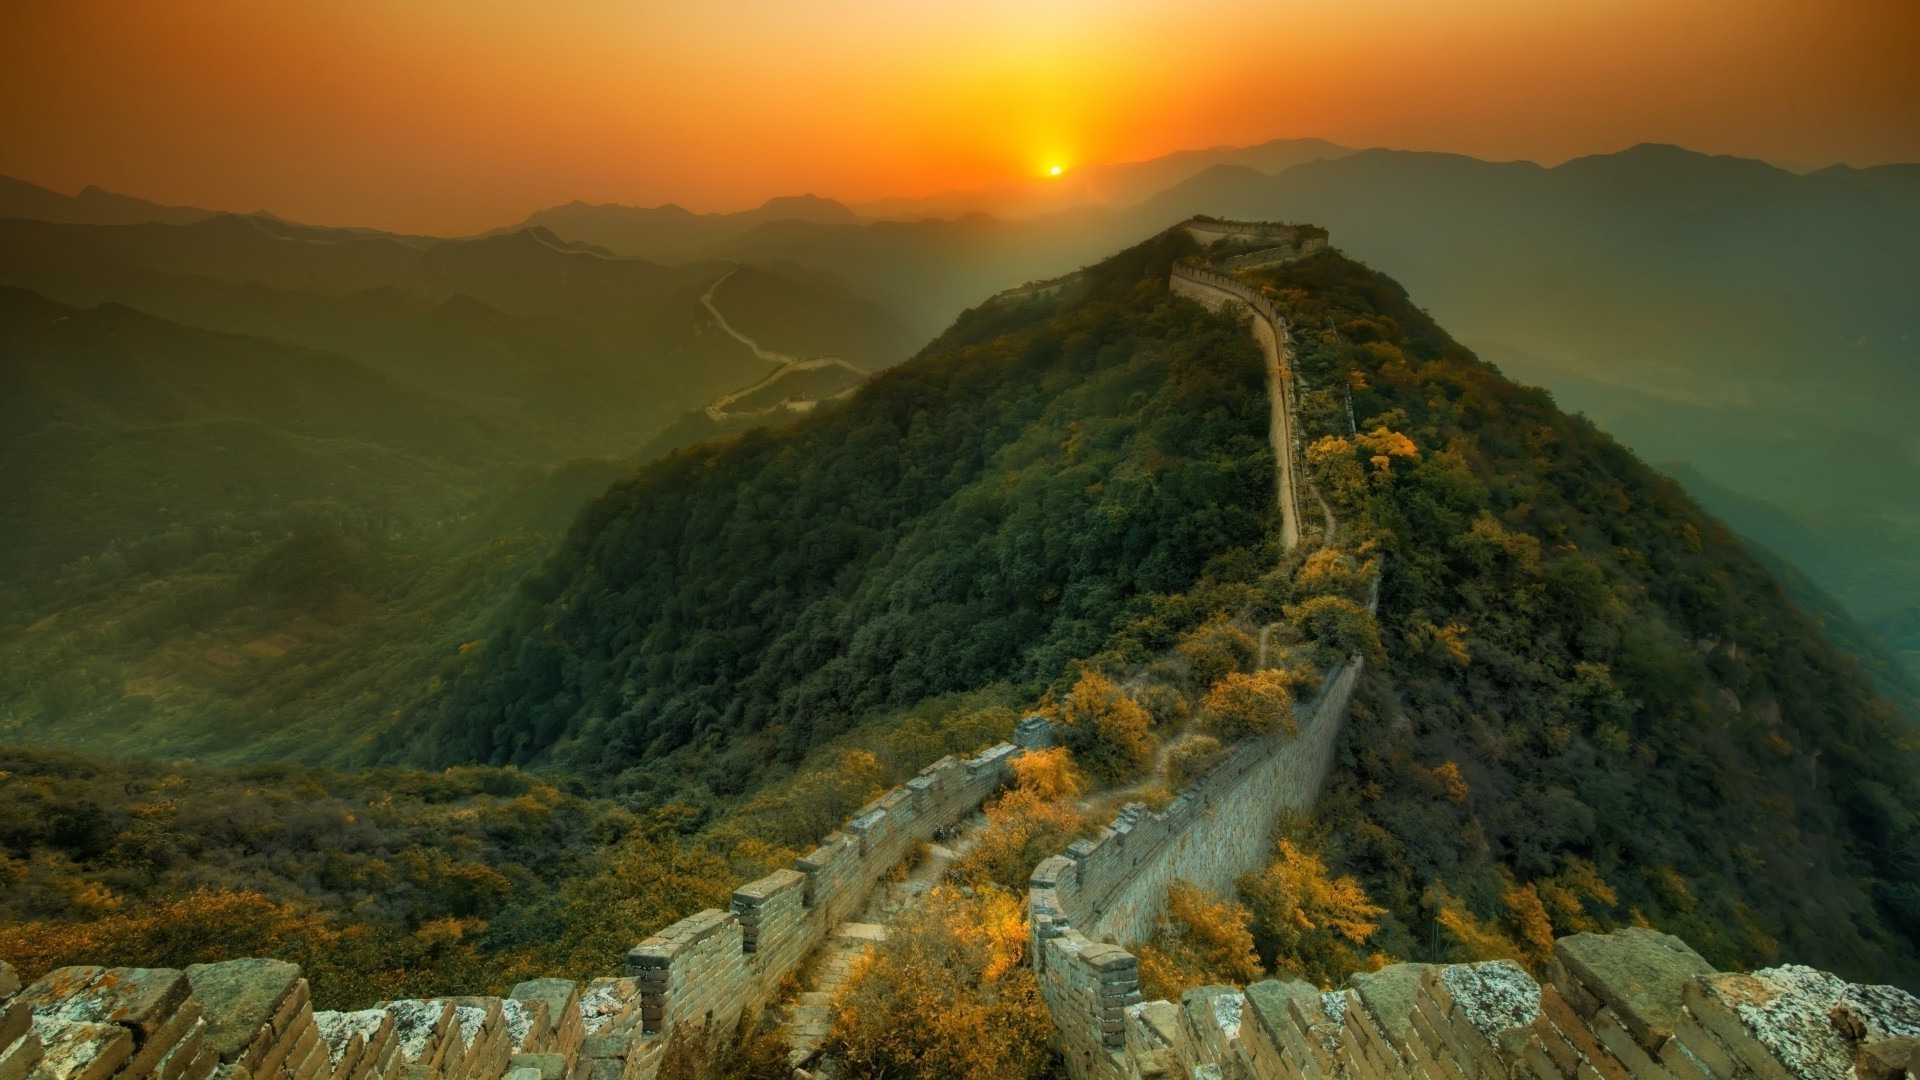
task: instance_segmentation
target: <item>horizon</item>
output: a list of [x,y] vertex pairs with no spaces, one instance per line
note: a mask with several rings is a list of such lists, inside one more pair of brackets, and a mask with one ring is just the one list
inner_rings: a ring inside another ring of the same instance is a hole
[[[530,219],[544,211],[569,206],[655,211],[677,209],[696,215],[727,215],[751,212],[783,200],[816,200],[837,204],[872,221],[895,220],[872,212],[875,207],[889,203],[930,201],[1009,188],[1024,182],[1038,189],[1052,181],[1067,181],[1084,170],[1130,168],[1175,155],[1241,151],[1278,142],[1325,142],[1341,145],[1314,135],[1256,140],[1249,143],[1176,148],[1154,158],[1109,162],[1088,162],[1057,174],[1008,178],[998,182],[913,195],[892,194],[854,200],[818,190],[778,191],[750,203],[709,208],[690,207],[689,200],[673,198],[649,204],[630,201],[591,201],[578,196],[534,207],[509,220],[459,233],[368,225],[357,221],[321,221],[295,217],[269,205],[224,207],[195,203],[170,203],[138,191],[118,190],[92,181],[64,189],[20,175],[0,172],[0,178],[34,185],[64,197],[78,197],[88,190],[165,205],[240,216],[263,215],[292,224],[326,228],[360,229],[447,239],[460,239],[534,226]],[[1575,154],[1551,163],[1528,158],[1486,158],[1455,151],[1382,146],[1340,147],[1350,155],[1379,152],[1462,157],[1491,165],[1530,164],[1549,171],[1578,160],[1616,156],[1644,148],[1673,149],[1699,157],[1754,162],[1800,177],[1831,168],[1865,169],[1886,166],[1920,165],[1920,159],[1882,162],[1868,166],[1840,160],[1815,164],[1777,161],[1735,154],[1716,154],[1680,144],[1642,141],[1614,149]],[[977,209],[959,213],[926,212],[906,214],[897,220],[951,219],[976,214],[1002,219],[991,212]],[[1196,176],[1217,168],[1251,168],[1218,162],[1200,169]],[[1128,203],[1095,204],[1121,208]]]
[[0,152],[0,173],[63,192],[91,185],[179,206],[265,208],[293,220],[445,235],[479,233],[570,200],[721,212],[808,190],[851,204],[975,189],[1192,149],[1295,138],[1549,164],[1652,142],[1803,167],[1920,161],[1920,73],[1902,51],[1920,32],[1920,10],[1888,0],[1850,0],[1835,10],[1792,0],[1580,3],[1547,10],[1495,0],[1435,11],[1407,0],[1374,0],[1365,8],[1302,0],[1278,8],[1221,0],[1171,13],[1149,4],[901,8],[856,0],[801,12],[750,0],[695,12],[645,13],[597,0],[554,11],[421,0],[397,7],[362,0],[321,8],[257,8],[224,0],[87,1],[20,11],[0,44],[0,118],[12,135]]

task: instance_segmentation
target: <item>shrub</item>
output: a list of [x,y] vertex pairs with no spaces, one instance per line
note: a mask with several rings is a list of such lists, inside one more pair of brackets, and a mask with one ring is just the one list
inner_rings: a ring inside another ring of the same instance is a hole
[[1232,672],[1213,685],[1203,701],[1203,721],[1207,732],[1223,742],[1232,742],[1250,735],[1264,734],[1278,729],[1297,734],[1298,726],[1292,715],[1293,698],[1289,679],[1285,672],[1269,669],[1252,674]]
[[1017,894],[987,888],[971,899],[943,886],[932,891],[919,907],[891,927],[888,938],[859,961],[834,1003],[833,1023],[824,1049],[855,1078],[948,1077],[964,1080],[1041,1077],[1050,1074],[1053,1025],[1026,957],[1027,926]]

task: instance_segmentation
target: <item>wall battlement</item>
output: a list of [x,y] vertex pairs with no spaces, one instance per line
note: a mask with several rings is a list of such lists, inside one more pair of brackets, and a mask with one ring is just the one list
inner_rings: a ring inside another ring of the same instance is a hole
[[241,959],[178,970],[83,967],[58,968],[24,989],[13,969],[0,961],[0,1080],[652,1080],[675,1025],[697,1024],[728,1031],[745,1010],[762,1007],[839,922],[858,910],[882,878],[938,830],[953,826],[1008,782],[1019,754],[1051,745],[1051,724],[1037,715],[1020,723],[1013,738],[971,758],[945,757],[875,800],[794,864],[734,890],[728,911],[704,910],[647,937],[627,954],[626,975],[579,983],[547,978],[518,984],[506,998],[462,997],[398,1001],[355,1012],[314,1012],[300,968],[276,959]]
[[1232,221],[1205,217],[1194,217],[1178,225],[1204,248],[1223,242],[1229,247],[1254,249],[1231,255],[1219,255],[1214,264],[1234,268],[1249,268],[1281,263],[1317,254],[1328,249],[1328,232],[1316,226],[1263,222]]
[[1344,988],[1324,992],[1306,982],[1273,980],[1242,988],[1215,986],[1188,991],[1181,1002],[1141,1002],[1125,1007],[1119,1047],[1074,1075],[1152,1080],[1190,1077],[1331,1080],[1522,1078],[1553,1080],[1602,1077],[1611,1080],[1901,1080],[1920,1074],[1920,1000],[1894,987],[1856,985],[1813,969],[1791,965],[1743,974],[1717,972],[1678,938],[1633,927],[1609,934],[1579,934],[1559,939],[1541,982],[1510,960],[1447,965],[1401,964],[1354,976]]

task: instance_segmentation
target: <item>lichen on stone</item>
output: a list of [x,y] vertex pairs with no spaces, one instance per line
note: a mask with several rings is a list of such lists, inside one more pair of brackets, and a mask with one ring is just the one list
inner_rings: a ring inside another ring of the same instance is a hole
[[1541,992],[1537,983],[1518,965],[1507,959],[1475,964],[1447,966],[1439,975],[1450,998],[1466,1020],[1483,1036],[1491,1040],[1502,1032],[1531,1025],[1541,1011]]

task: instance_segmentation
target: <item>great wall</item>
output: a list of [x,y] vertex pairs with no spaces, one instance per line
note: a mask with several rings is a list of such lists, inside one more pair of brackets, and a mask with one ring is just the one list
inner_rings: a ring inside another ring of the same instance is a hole
[[[1238,1080],[1242,1078],[1665,1080],[1920,1078],[1920,1001],[1897,988],[1859,985],[1791,965],[1749,973],[1719,973],[1678,939],[1640,928],[1560,938],[1540,982],[1515,963],[1395,964],[1326,990],[1295,979],[1193,989],[1178,1002],[1141,1000],[1135,945],[1151,936],[1174,878],[1222,893],[1264,858],[1276,818],[1311,806],[1327,774],[1362,664],[1353,656],[1330,672],[1316,698],[1295,708],[1297,730],[1241,742],[1157,812],[1131,803],[1101,832],[1038,864],[1029,886],[1030,953],[1068,1074],[1079,1080]],[[645,938],[628,953],[625,973],[580,983],[550,978],[520,983],[504,998],[465,996],[399,1001],[356,1012],[314,1011],[301,970],[278,959],[244,959],[172,969],[68,967],[25,985],[0,961],[0,1080],[654,1080],[676,1033],[721,1030],[778,999],[789,979],[865,907],[885,878],[1004,787],[1020,754],[1052,745],[1052,726],[1038,715],[1021,722],[1011,739],[966,760],[948,756],[866,806],[792,866],[735,889],[728,911],[705,910]],[[1300,539],[1287,324],[1257,290],[1218,270],[1177,265],[1168,288],[1216,309],[1243,308],[1269,362],[1281,507],[1289,548]],[[1211,266],[1235,269],[1312,256],[1327,246],[1323,229],[1195,219],[1180,226],[1209,249]],[[790,1058],[796,1080],[832,1073],[804,1046]],[[1013,293],[1057,295],[1062,279]]]

